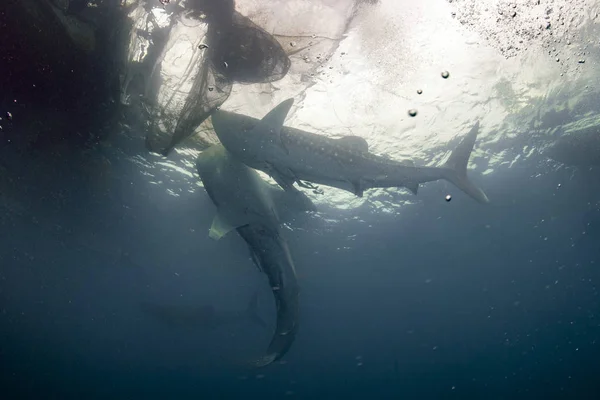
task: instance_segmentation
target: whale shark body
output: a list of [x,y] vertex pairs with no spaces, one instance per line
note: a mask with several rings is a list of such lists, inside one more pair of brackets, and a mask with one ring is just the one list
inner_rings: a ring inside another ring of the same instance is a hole
[[454,150],[446,163],[441,167],[416,167],[410,162],[392,160],[370,153],[366,140],[358,136],[346,136],[339,139],[328,138],[321,135],[283,126],[284,121],[293,103],[293,99],[288,99],[279,104],[260,120],[236,113],[220,110],[215,111],[211,116],[213,127],[221,143],[235,157],[248,166],[269,174],[284,190],[295,191],[294,182],[303,187],[314,188],[311,183],[321,184],[347,190],[362,198],[365,190],[372,188],[405,187],[416,195],[419,184],[442,179],[448,180],[478,202],[487,204],[489,200],[483,191],[470,181],[467,176],[467,166],[479,129],[479,122],[475,125]]
[[258,367],[265,366],[281,358],[292,346],[298,329],[299,291],[294,263],[287,244],[280,231],[281,218],[296,212],[317,210],[314,205],[302,192],[287,192],[275,185],[270,184],[261,178],[257,171],[248,167],[230,155],[222,145],[214,145],[199,155],[196,166],[206,191],[218,210],[208,235],[214,239],[219,239],[234,229],[248,244],[252,258],[259,269],[267,275],[275,299],[277,314],[276,329],[265,355],[252,364]]

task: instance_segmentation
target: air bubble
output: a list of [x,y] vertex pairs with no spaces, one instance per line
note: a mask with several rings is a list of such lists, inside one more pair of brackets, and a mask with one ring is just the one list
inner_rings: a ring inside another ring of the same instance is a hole
[[420,89],[418,89],[417,92],[417,94],[421,94],[424,92]]
[[452,196],[449,194],[445,196],[445,200],[448,202],[450,202],[452,200]]
[[416,109],[409,109],[408,111],[408,115],[412,117],[415,117],[417,114],[418,113]]
[[450,75],[448,71],[443,71],[441,74],[442,78],[447,79]]

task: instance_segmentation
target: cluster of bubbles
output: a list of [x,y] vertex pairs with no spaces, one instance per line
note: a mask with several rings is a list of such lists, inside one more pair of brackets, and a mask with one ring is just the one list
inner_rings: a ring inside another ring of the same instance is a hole
[[[414,109],[408,109],[408,115],[412,117],[415,117],[418,113],[417,109],[412,108]],[[442,78],[446,79],[449,78],[450,74],[448,71],[442,71],[441,74]],[[419,95],[423,93],[423,90],[421,89],[417,89],[417,94],[419,94]]]
[[[408,115],[411,117],[415,117],[418,113],[417,109],[408,109]],[[441,77],[445,79],[449,78],[450,74],[449,71],[446,70],[441,72]],[[446,202],[450,202],[452,200],[452,196],[449,194],[445,196],[445,198]],[[420,94],[419,95],[423,93],[423,89],[417,89],[417,94]],[[362,362],[359,362],[360,365],[362,365]]]

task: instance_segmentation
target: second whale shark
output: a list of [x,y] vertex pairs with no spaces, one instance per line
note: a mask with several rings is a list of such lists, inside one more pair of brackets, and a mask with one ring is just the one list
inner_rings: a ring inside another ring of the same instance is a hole
[[302,192],[287,192],[261,178],[257,171],[248,167],[230,155],[220,143],[204,150],[197,159],[196,166],[206,191],[217,209],[217,214],[210,229],[209,236],[214,239],[219,239],[234,229],[248,244],[252,258],[259,269],[267,275],[275,301],[277,316],[276,328],[266,354],[252,364],[258,367],[265,366],[283,357],[293,344],[298,330],[299,290],[294,263],[287,244],[281,233],[280,223],[286,218],[303,211],[316,211],[314,204]]
[[441,167],[418,167],[409,162],[395,161],[371,153],[365,139],[358,136],[346,136],[339,139],[334,139],[301,130],[282,126],[294,101],[290,98],[280,103],[260,120],[237,113],[220,110],[216,110],[211,116],[213,127],[220,141],[231,154],[245,164],[268,174],[282,187],[287,190],[295,191],[294,182],[303,187],[316,188],[309,183],[321,184],[349,191],[362,198],[365,190],[372,188],[405,187],[416,195],[419,184],[442,179],[448,180],[468,195],[480,203],[488,203],[489,199],[483,191],[468,179],[467,166],[479,129],[478,121],[452,152],[447,162]]

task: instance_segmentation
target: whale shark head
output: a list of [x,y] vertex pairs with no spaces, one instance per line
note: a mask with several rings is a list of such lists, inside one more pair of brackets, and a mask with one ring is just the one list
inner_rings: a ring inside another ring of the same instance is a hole
[[216,110],[211,116],[213,128],[220,141],[227,150],[244,162],[253,166],[251,162],[261,158],[266,154],[276,154],[282,150],[281,132],[283,128],[283,124],[294,102],[293,97],[283,101],[273,108],[261,120],[241,114],[220,110]]
[[248,117],[244,115],[222,110],[216,110],[211,116],[213,128],[221,143],[227,148],[236,148],[242,146],[250,139],[247,135],[248,132],[252,132],[259,120]]

